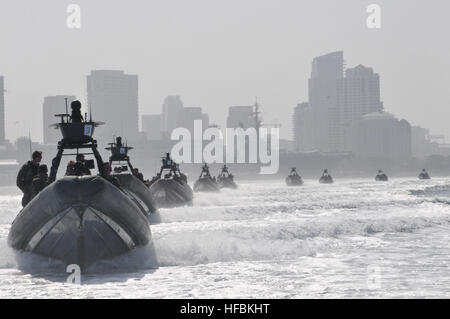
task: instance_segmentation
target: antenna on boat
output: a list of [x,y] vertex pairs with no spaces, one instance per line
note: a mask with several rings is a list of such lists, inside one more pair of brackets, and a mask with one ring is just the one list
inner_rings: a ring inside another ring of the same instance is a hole
[[65,97],[65,102],[66,114],[70,114],[68,112],[68,99],[69,98]]
[[29,131],[29,135],[28,133],[29,140],[29,144],[30,158],[32,157],[32,148],[31,141],[31,137],[30,128]]

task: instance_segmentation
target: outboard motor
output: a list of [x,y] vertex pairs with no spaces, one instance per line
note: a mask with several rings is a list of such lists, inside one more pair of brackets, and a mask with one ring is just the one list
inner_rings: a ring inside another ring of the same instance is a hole
[[134,148],[122,143],[122,137],[117,137],[115,142],[109,143],[109,147],[104,148],[112,153],[109,159],[109,163],[113,172],[112,176],[118,179],[121,189],[125,192],[137,202],[144,212],[145,216],[157,211],[154,199],[150,190],[143,180],[144,177],[136,176],[136,171],[133,167],[130,161],[130,157],[128,155],[128,151]]
[[234,180],[234,176],[228,170],[228,168],[225,164],[222,168],[220,173],[217,178],[217,182],[219,186],[219,188],[228,188],[235,189],[238,187]]
[[162,165],[159,173],[154,177],[150,183],[150,190],[152,193],[157,206],[161,208],[178,207],[188,205],[192,205],[193,197],[193,192],[191,188],[188,184],[186,175],[181,172],[178,164],[171,159],[170,153],[166,153],[166,156],[162,158]]
[[[100,260],[108,259],[125,253],[137,247],[146,245],[151,242],[151,234],[148,222],[141,210],[134,200],[119,188],[110,182],[109,172],[105,169],[102,159],[97,149],[97,143],[93,138],[94,129],[103,123],[84,120],[77,109],[72,106],[72,115],[68,115],[66,103],[66,114],[55,115],[62,119],[55,127],[61,130],[63,137],[58,144],[58,153],[53,160],[49,178],[50,184],[26,205],[13,222],[8,237],[8,242],[11,247],[17,250],[30,252],[42,256],[62,261],[68,264],[78,264],[82,269]],[[56,180],[58,169],[62,156],[75,154],[63,154],[65,150],[79,150],[90,149],[96,160],[100,176],[69,176]]]
[[220,191],[220,189],[215,179],[210,174],[208,165],[205,163],[203,167],[202,166],[202,171],[200,175],[198,180],[195,182],[194,187],[194,191],[197,192],[216,192]]
[[295,167],[293,168],[292,168],[290,173],[286,178],[286,182],[287,186],[299,186],[303,185],[303,181],[301,177],[297,172]]

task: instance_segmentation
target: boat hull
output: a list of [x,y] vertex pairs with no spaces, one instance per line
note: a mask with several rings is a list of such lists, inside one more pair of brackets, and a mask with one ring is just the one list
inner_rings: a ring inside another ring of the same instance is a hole
[[16,250],[27,251],[42,256],[63,261],[68,264],[76,264],[82,267],[86,267],[100,260],[109,259],[123,254],[139,246],[145,246],[151,242],[151,234],[147,220],[133,200],[112,184],[101,177],[93,176],[84,177],[66,177],[51,184],[39,194],[21,211],[12,224],[8,237],[8,244]]
[[286,182],[287,186],[301,186],[303,185],[303,181],[301,177],[299,176],[289,176],[286,178]]
[[119,174],[113,174],[119,181],[121,189],[125,191],[128,195],[134,199],[142,209],[145,215],[148,215],[157,211],[157,206],[153,197],[152,193],[146,185],[141,181],[133,175],[129,173],[123,173]]
[[384,175],[378,175],[375,177],[375,181],[388,181],[388,176]]
[[334,182],[334,180],[330,177],[331,178],[326,178],[322,177],[319,179],[319,183],[326,184],[333,184]]
[[226,178],[218,178],[217,181],[219,188],[224,188],[237,189],[238,187],[236,183],[235,184],[234,179],[225,177]]
[[195,182],[194,187],[194,191],[197,192],[219,192],[220,190],[219,186],[218,186],[217,182],[216,182],[210,178],[206,177],[202,178],[200,178]]
[[190,186],[186,183],[182,181],[178,181],[173,179],[160,179],[154,183],[150,186],[150,190],[155,201],[156,206],[159,208],[166,208],[183,206],[188,205],[192,205],[193,197],[193,192]]

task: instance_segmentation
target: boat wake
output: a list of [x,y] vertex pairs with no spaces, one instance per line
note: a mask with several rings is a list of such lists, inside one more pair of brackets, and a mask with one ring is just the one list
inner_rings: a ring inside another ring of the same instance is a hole
[[[248,221],[243,223],[238,221],[230,221],[187,223],[179,223],[176,230],[172,227],[166,230],[154,232],[155,246],[160,266],[169,266],[192,265],[220,262],[279,260],[293,259],[304,256],[313,256],[317,254],[332,253],[336,248],[355,237],[369,237],[382,238],[384,234],[408,234],[427,228],[437,226],[450,226],[450,215],[439,216],[439,211],[434,216],[412,216],[408,218],[405,216],[377,218],[373,216],[366,218],[356,218],[352,216],[309,218],[304,220],[292,219],[261,221]],[[423,205],[432,205],[430,202]]]

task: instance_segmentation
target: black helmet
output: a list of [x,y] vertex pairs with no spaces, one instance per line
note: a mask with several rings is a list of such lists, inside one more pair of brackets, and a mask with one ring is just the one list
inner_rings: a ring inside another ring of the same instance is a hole
[[71,103],[71,109],[74,110],[81,110],[81,102],[77,100],[73,101]]

